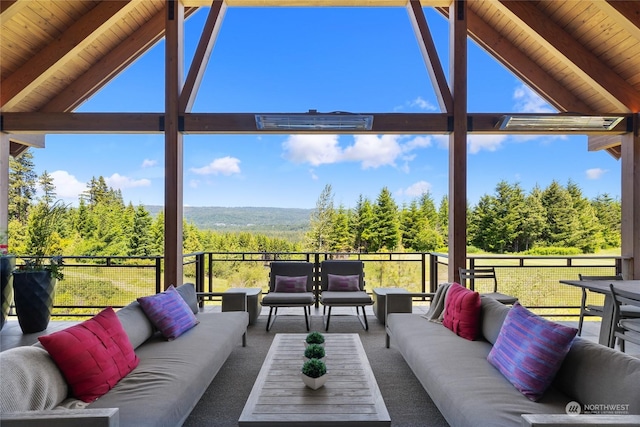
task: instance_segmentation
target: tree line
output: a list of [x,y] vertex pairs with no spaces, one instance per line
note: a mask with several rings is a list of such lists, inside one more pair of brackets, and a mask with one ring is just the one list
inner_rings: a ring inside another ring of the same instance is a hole
[[[199,229],[191,223],[183,222],[183,249],[185,253],[202,251],[223,252],[311,252],[445,251],[448,241],[448,197],[443,197],[437,206],[429,192],[399,207],[385,186],[374,201],[360,195],[353,208],[334,205],[331,185],[326,185],[318,199],[303,242],[251,232],[219,232]],[[479,250],[496,253],[532,251],[559,247],[589,254],[600,249],[620,246],[621,202],[605,194],[590,200],[583,196],[581,189],[571,181],[565,187],[554,180],[546,189],[535,188],[528,193],[518,184],[500,181],[493,194],[482,196],[476,205],[468,209],[468,242],[470,251]],[[164,251],[164,216],[161,211],[154,217],[141,205],[124,204],[121,192],[108,186],[104,177],[93,177],[79,198],[77,207],[66,206],[54,233],[54,254],[98,256],[140,256],[161,255]],[[29,230],[44,210],[38,206],[55,204],[57,196],[52,177],[45,171],[39,176],[35,173],[32,154],[27,150],[22,156],[10,160],[9,195],[9,249],[12,253],[28,256],[31,236]]]

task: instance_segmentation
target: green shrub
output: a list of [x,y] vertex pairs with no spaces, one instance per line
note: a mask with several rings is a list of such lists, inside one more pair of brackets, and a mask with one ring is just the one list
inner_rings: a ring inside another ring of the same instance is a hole
[[306,342],[309,344],[321,344],[325,342],[324,336],[320,333],[316,331],[309,333],[306,338]]
[[324,362],[318,359],[310,359],[304,363],[302,369],[302,373],[307,376],[313,378],[317,378],[325,374],[326,374],[326,366]]
[[304,356],[310,359],[320,359],[324,357],[325,357],[325,349],[321,345],[315,344],[311,344],[306,347],[304,354]]
[[536,255],[545,256],[560,255],[564,256],[569,255],[579,255],[583,253],[581,249],[573,247],[535,247],[523,253],[526,255]]

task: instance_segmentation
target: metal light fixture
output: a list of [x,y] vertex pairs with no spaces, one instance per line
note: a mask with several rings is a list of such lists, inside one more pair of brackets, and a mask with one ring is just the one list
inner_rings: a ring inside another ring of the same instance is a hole
[[583,116],[561,115],[508,115],[502,116],[498,124],[500,130],[527,131],[598,131],[602,131],[611,130],[625,118],[622,116]]
[[373,115],[366,115],[343,112],[319,113],[315,110],[309,110],[309,113],[289,114],[261,114],[255,115],[257,130],[297,130],[301,131],[318,130],[318,131],[331,130],[342,131],[371,130],[373,122]]

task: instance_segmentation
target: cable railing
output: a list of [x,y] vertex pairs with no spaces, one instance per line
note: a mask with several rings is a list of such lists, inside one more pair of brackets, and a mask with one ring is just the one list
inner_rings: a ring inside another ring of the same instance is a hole
[[[438,284],[448,281],[448,254],[432,252],[424,253],[386,252],[382,253],[292,252],[197,252],[183,255],[184,282],[194,283],[198,291],[223,292],[227,289],[242,287],[260,288],[264,294],[268,291],[270,261],[313,262],[316,274],[316,283],[319,283],[321,261],[329,259],[360,260],[364,262],[366,289],[369,293],[376,287],[399,287],[415,293],[434,292]],[[574,317],[579,315],[580,289],[560,284],[560,279],[577,279],[580,273],[587,275],[612,275],[621,272],[622,259],[618,256],[523,256],[469,255],[467,259],[468,267],[491,266],[495,268],[499,289],[503,293],[517,296],[523,305],[544,316],[555,317]],[[140,257],[64,256],[64,279],[57,283],[52,317],[90,317],[106,306],[122,307],[139,297],[163,291],[163,256]],[[489,284],[470,282],[469,287],[480,292],[489,291]],[[21,264],[29,257],[18,257],[17,264]],[[219,304],[219,300],[214,298],[207,304]],[[423,297],[415,303],[425,302]],[[596,296],[592,303],[599,303]]]

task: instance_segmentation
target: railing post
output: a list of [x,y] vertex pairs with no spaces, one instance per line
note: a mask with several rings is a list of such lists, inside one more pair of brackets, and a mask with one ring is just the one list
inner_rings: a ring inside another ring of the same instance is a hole
[[[469,267],[472,271],[475,267],[475,259],[473,258],[469,258]],[[472,277],[470,280],[470,290],[474,291],[475,289],[475,279]]]
[[[433,253],[429,253],[429,265],[430,273],[429,271],[430,281],[430,285],[429,292],[436,292],[438,283],[438,256]],[[423,275],[424,273],[424,253],[423,255]],[[424,286],[423,291],[424,293]]]
[[320,254],[315,252],[314,257],[314,274],[315,278],[314,282],[315,304],[315,308],[319,308],[320,283]]
[[207,252],[208,258],[208,292],[213,292],[213,254],[209,252],[208,254]]
[[204,278],[205,274],[204,263],[204,253],[198,253],[195,255],[196,259],[196,269],[195,273],[196,283],[196,290],[201,293],[204,289]]
[[156,294],[161,292],[162,274],[162,258],[160,257],[156,257],[156,269],[155,267],[156,275],[155,282],[156,290]]

